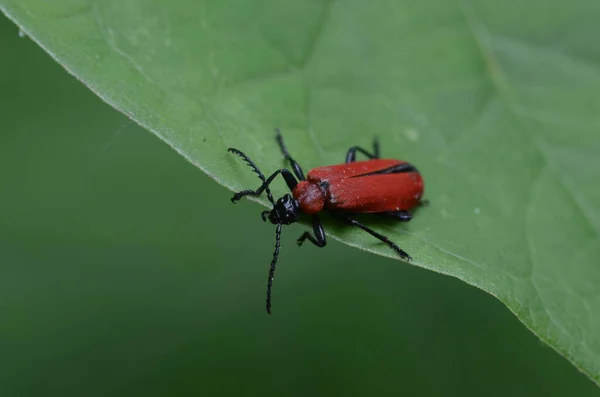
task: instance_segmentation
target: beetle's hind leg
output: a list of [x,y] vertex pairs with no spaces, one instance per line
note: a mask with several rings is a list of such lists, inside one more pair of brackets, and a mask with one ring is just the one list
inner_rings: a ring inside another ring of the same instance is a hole
[[387,212],[383,212],[378,214],[384,217],[397,220],[401,222],[407,222],[411,220],[412,218],[412,213],[409,211],[391,211]]
[[351,163],[356,161],[356,151],[361,153],[370,159],[380,159],[380,149],[379,142],[376,137],[373,142],[373,154],[370,153],[366,150],[360,147],[356,146],[350,148],[347,153],[345,163]]
[[394,250],[402,259],[409,260],[413,259],[408,254],[387,237],[383,235],[378,233],[366,226],[352,218],[344,214],[337,213],[333,213],[334,218],[351,226],[357,227],[368,233],[384,243]]

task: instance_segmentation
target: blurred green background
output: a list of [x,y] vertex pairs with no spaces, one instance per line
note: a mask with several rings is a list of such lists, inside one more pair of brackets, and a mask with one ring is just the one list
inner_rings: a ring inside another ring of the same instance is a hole
[[231,194],[151,135],[103,103],[27,38],[20,38],[16,27],[2,17],[0,21],[0,107],[1,111],[0,166],[0,396],[263,395],[304,396],[308,395],[573,396],[600,396],[596,386],[550,348],[538,341],[504,306],[486,294],[459,281],[331,242],[324,250],[309,245],[300,249],[293,243],[303,229],[299,226],[285,228],[275,288],[273,317],[263,312],[267,271],[273,248],[274,227],[260,221],[260,206],[247,201],[234,206],[229,201]]

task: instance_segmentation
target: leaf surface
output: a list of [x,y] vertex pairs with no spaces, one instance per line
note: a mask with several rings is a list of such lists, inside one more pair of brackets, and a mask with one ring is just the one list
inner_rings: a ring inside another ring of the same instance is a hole
[[[284,165],[274,139],[274,127],[281,127],[291,153],[306,168],[342,162],[347,147],[358,145],[368,148],[375,134],[380,138],[384,157],[401,158],[416,164],[423,174],[430,206],[419,211],[409,224],[376,223],[374,228],[393,239],[415,258],[414,264],[459,278],[498,297],[533,331],[598,383],[600,379],[600,201],[600,46],[596,45],[600,32],[600,3],[588,1],[460,1],[426,0],[418,2],[340,0],[336,1],[163,1],[0,0],[0,9],[62,65],[108,103],[148,129],[220,183],[235,191],[259,186],[255,174],[225,149],[233,146],[247,153],[267,174]],[[393,253],[366,234],[328,223],[328,232],[347,244],[393,258]],[[286,190],[281,183],[273,189],[280,195]]]

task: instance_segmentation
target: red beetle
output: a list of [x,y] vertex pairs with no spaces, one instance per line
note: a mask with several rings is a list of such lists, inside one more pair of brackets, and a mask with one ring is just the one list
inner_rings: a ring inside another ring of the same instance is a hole
[[[374,141],[372,154],[359,147],[353,147],[348,150],[345,164],[320,167],[310,170],[306,179],[300,165],[290,156],[279,130],[276,128],[276,139],[284,156],[290,163],[293,173],[286,169],[277,170],[267,179],[259,169],[243,152],[233,148],[227,150],[243,158],[258,176],[262,183],[256,190],[244,190],[235,194],[230,201],[235,202],[248,195],[257,196],[265,192],[273,207],[271,211],[263,211],[261,215],[264,222],[268,218],[272,224],[276,224],[276,243],[268,279],[266,305],[267,312],[271,314],[271,289],[280,246],[280,237],[282,225],[287,225],[299,221],[300,213],[312,216],[314,237],[308,232],[303,233],[297,241],[299,246],[307,239],[318,247],[325,247],[326,237],[318,213],[326,209],[337,220],[363,230],[388,245],[403,259],[410,260],[410,256],[385,236],[378,233],[352,218],[352,214],[361,213],[373,213],[403,221],[409,221],[413,218],[410,210],[426,203],[421,199],[424,189],[424,182],[418,170],[411,164],[400,160],[380,159],[378,142]],[[292,192],[275,201],[268,185],[280,174]],[[357,151],[363,154],[370,160],[362,161],[355,161]]]

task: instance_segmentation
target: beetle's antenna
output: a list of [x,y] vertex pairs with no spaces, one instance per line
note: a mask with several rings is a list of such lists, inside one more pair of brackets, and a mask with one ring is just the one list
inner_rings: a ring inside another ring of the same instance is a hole
[[[228,151],[237,155],[241,157],[253,170],[258,176],[261,181],[265,184],[267,183],[266,179],[264,175],[260,170],[256,164],[251,160],[250,160],[248,156],[242,152],[234,148],[229,148]],[[267,197],[272,204],[275,205],[275,203],[271,192],[268,186],[265,189]]]
[[278,224],[276,230],[276,240],[275,247],[269,273],[268,281],[267,286],[266,309],[268,314],[271,314],[271,292],[274,274],[279,253],[280,245],[280,240],[282,224]]

